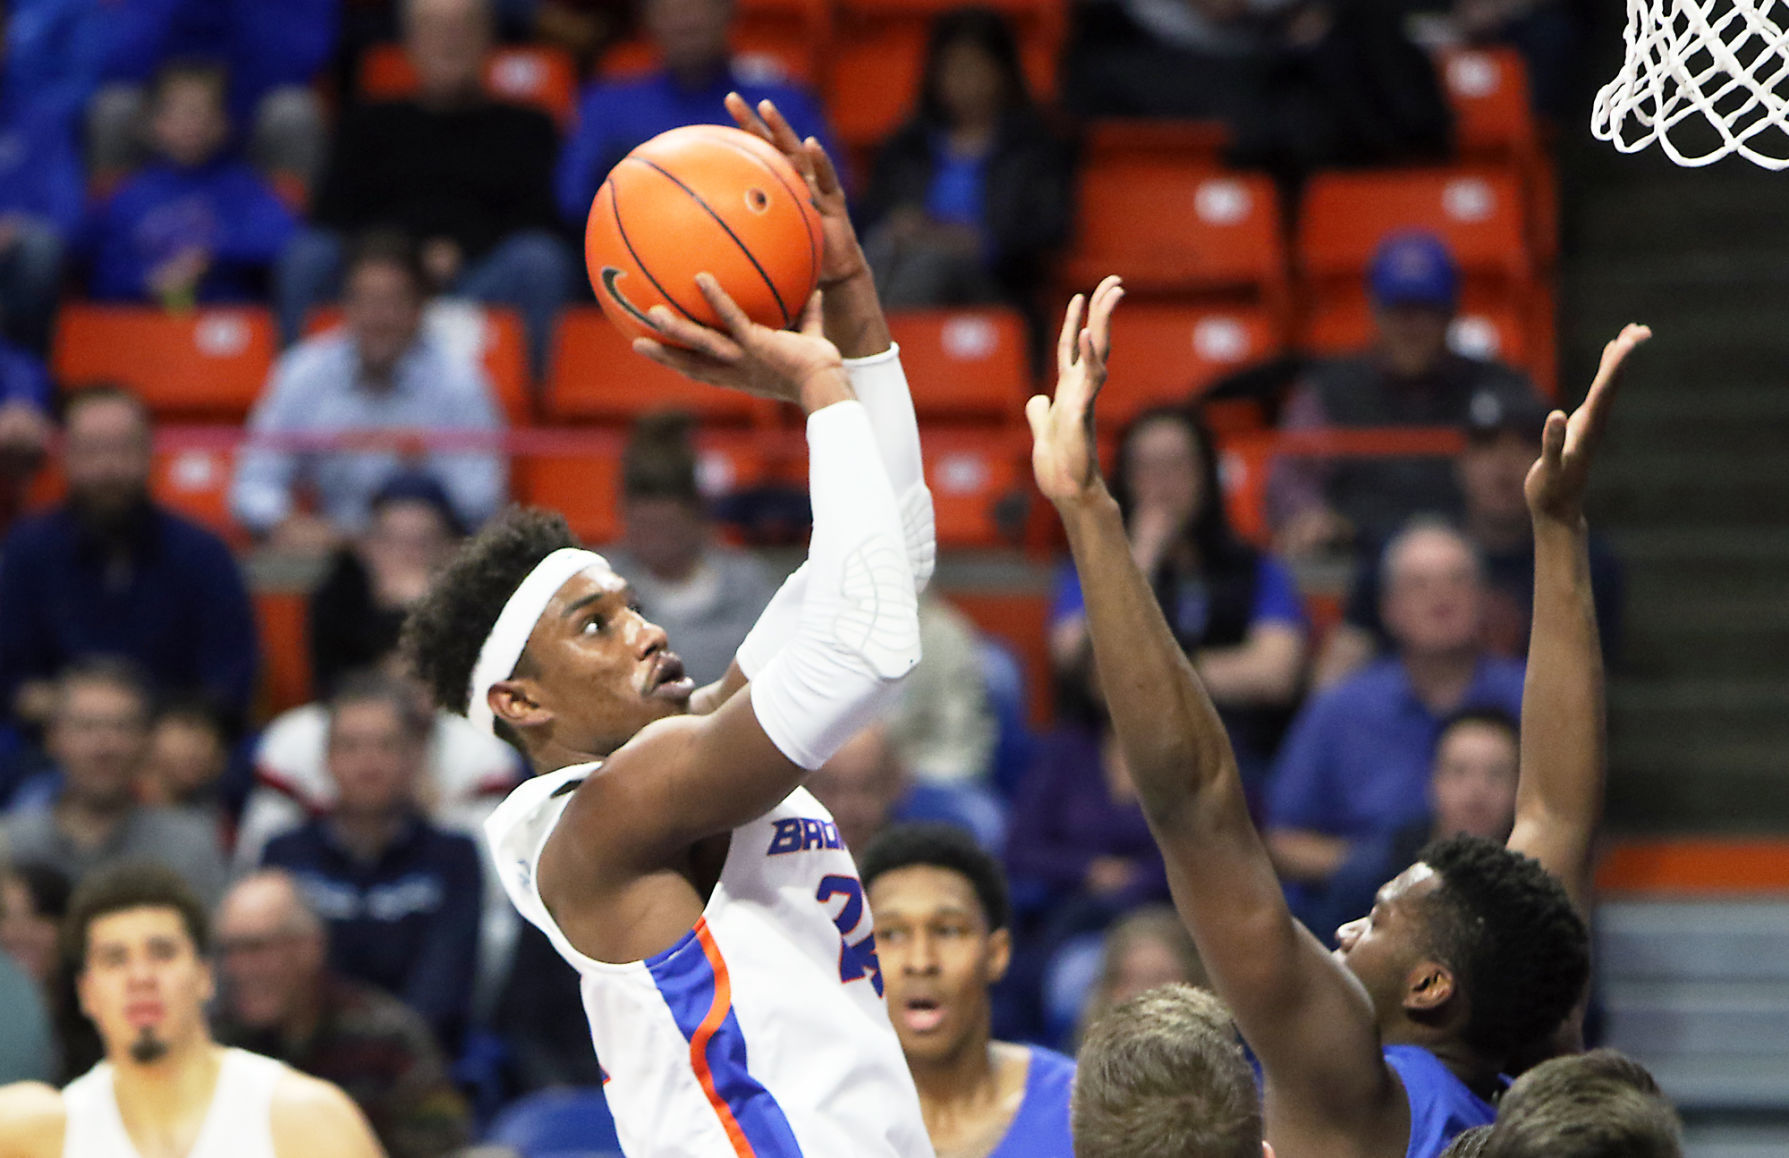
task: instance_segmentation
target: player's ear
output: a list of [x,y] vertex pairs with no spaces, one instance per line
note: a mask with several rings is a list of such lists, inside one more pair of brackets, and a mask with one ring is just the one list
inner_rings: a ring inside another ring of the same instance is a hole
[[536,696],[533,682],[525,678],[513,678],[496,682],[487,690],[487,703],[495,719],[501,721],[517,732],[546,722],[551,719],[551,713],[540,704]]
[[1403,1005],[1406,1010],[1413,1013],[1431,1013],[1443,1008],[1457,993],[1457,980],[1449,967],[1430,958],[1423,958],[1413,967],[1407,976]]
[[990,984],[999,982],[1004,976],[1011,962],[1012,944],[1010,930],[1003,928],[992,931],[988,938],[988,955],[987,978]]

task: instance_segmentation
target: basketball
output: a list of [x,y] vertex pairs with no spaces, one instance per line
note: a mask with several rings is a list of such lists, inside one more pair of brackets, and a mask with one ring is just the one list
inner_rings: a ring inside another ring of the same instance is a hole
[[696,285],[696,274],[707,270],[754,321],[778,330],[796,323],[817,282],[821,255],[821,223],[800,173],[775,148],[744,130],[702,124],[670,129],[634,149],[609,174],[592,203],[585,238],[587,269],[595,294],[607,318],[629,337],[659,337],[646,312],[659,303],[699,323],[725,328]]

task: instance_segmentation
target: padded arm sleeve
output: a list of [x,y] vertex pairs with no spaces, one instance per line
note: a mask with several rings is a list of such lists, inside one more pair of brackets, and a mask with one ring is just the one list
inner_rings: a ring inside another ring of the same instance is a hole
[[904,544],[901,519],[886,472],[862,468],[876,449],[866,409],[858,402],[842,402],[809,416],[810,480],[814,517],[800,618],[785,646],[769,659],[752,681],[752,702],[762,728],[781,752],[800,767],[813,770],[890,705],[900,679],[919,661],[917,598]]

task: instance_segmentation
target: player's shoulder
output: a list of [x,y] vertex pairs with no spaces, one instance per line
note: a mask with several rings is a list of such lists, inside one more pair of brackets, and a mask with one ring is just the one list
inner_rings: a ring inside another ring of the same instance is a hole
[[361,1110],[337,1085],[283,1066],[273,1088],[270,1109],[272,1135],[280,1156],[328,1152],[346,1158],[360,1158],[381,1153]]
[[67,1120],[66,1106],[61,1091],[42,1082],[21,1082],[0,1087],[0,1158],[53,1158],[61,1153]]

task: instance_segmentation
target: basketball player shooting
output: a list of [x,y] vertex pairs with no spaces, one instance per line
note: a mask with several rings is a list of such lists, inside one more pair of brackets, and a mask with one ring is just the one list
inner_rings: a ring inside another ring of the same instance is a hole
[[1265,1137],[1281,1158],[1434,1158],[1460,1131],[1489,1121],[1507,1062],[1556,1035],[1583,991],[1588,976],[1588,933],[1572,898],[1587,897],[1591,837],[1600,814],[1603,772],[1602,686],[1581,499],[1625,359],[1649,332],[1630,326],[1607,347],[1589,395],[1575,414],[1552,413],[1526,489],[1537,542],[1535,616],[1525,695],[1517,818],[1507,847],[1465,836],[1439,841],[1380,892],[1370,914],[1338,930],[1339,949],[1331,955],[1288,912],[1270,860],[1248,813],[1232,750],[1219,717],[1164,620],[1149,585],[1132,561],[1118,509],[1097,470],[1093,402],[1105,379],[1110,318],[1123,290],[1110,278],[1094,293],[1084,329],[1080,297],[1070,305],[1059,345],[1059,380],[1054,398],[1033,398],[1028,405],[1038,485],[1059,511],[1087,592],[1090,633],[1117,734],[1155,838],[1163,850],[1175,901],[1222,996],[1265,1070]]
[[640,338],[635,349],[700,381],[799,404],[806,414],[814,527],[806,562],[777,593],[718,684],[694,690],[664,634],[634,606],[626,583],[600,556],[579,547],[558,515],[512,510],[479,534],[445,570],[405,627],[409,652],[439,701],[518,746],[535,772],[490,818],[486,830],[510,898],[575,968],[621,1142],[630,1158],[931,1156],[917,1096],[885,1008],[870,916],[851,856],[826,810],[801,785],[804,777],[887,706],[918,657],[917,594],[933,568],[932,518],[911,400],[833,169],[816,142],[800,142],[768,103],[755,113],[733,96],[728,105],[743,127],[774,143],[799,168],[824,219],[821,285],[795,333],[752,324],[711,276],[698,281],[727,330],[709,330],[660,310],[651,315],[665,342]]
[[340,1089],[258,1054],[216,1046],[207,1028],[204,1008],[214,989],[207,957],[208,925],[202,904],[178,876],[160,866],[123,864],[92,875],[72,897],[63,936],[78,967],[76,986],[81,1010],[93,1023],[105,1048],[105,1060],[61,1091],[35,1082],[0,1088],[0,1158],[302,1158],[313,1155],[376,1158],[383,1153],[359,1109]]

